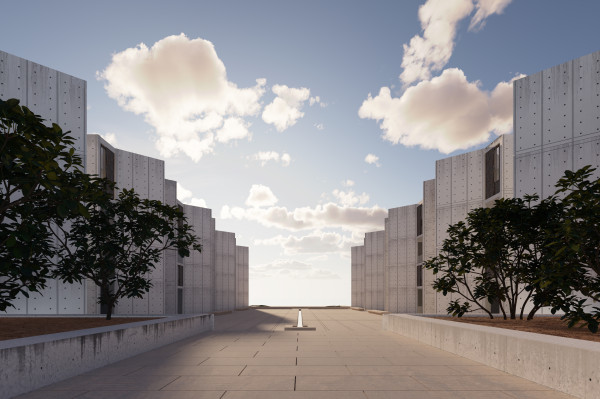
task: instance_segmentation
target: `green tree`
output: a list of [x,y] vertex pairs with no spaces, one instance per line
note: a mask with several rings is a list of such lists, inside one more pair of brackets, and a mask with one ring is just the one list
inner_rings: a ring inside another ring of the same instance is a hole
[[592,176],[595,169],[588,165],[576,171],[566,171],[563,177],[558,181],[556,195],[563,196],[562,201],[564,212],[562,221],[552,232],[553,241],[548,246],[553,256],[552,261],[545,265],[545,279],[540,283],[547,286],[557,287],[560,292],[553,300],[553,312],[561,310],[565,313],[563,318],[569,321],[569,327],[579,323],[586,325],[590,331],[597,332],[600,322],[600,308],[591,306],[591,301],[600,301],[600,179],[593,179]]
[[0,100],[0,285],[0,311],[6,310],[20,293],[27,297],[29,293],[43,289],[50,274],[55,253],[51,232],[47,229],[48,225],[62,225],[69,217],[88,214],[81,201],[91,185],[90,178],[82,172],[82,161],[73,148],[74,139],[55,124],[47,126],[41,118],[14,99],[4,101]]
[[132,190],[122,190],[115,200],[105,189],[105,195],[97,198],[89,210],[89,217],[76,217],[68,228],[61,230],[58,236],[61,241],[61,257],[55,275],[68,282],[80,281],[85,278],[90,280],[100,287],[101,293],[98,302],[107,306],[107,320],[111,319],[113,308],[122,297],[141,297],[148,292],[152,284],[148,273],[155,267],[164,250],[175,248],[181,256],[189,256],[190,249],[200,251],[201,247],[181,211],[176,207],[170,206],[154,200],[142,199]]
[[445,240],[439,255],[425,263],[425,267],[433,270],[434,274],[439,276],[434,282],[433,288],[445,294],[454,293],[464,298],[452,301],[447,309],[449,313],[460,317],[465,313],[473,310],[472,304],[494,318],[486,303],[497,301],[504,318],[516,319],[517,315],[522,319],[528,303],[534,303],[527,319],[531,319],[540,307],[548,304],[549,298],[555,294],[555,287],[540,284],[541,268],[545,254],[543,250],[548,239],[544,233],[552,223],[556,223],[560,214],[555,202],[543,201],[535,207],[531,204],[539,199],[535,196],[527,196],[522,198],[498,199],[491,208],[477,208],[468,213],[466,222],[460,222],[448,228],[449,238]]

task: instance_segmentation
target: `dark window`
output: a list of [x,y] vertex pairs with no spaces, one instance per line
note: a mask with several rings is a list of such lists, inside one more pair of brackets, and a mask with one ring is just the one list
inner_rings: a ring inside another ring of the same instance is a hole
[[[100,313],[103,314],[107,314],[108,312],[108,304],[106,304],[107,300],[107,299],[112,292],[113,291],[112,286],[107,289],[101,287],[101,308]],[[114,306],[113,309],[114,311]]]
[[485,159],[485,185],[486,199],[491,197],[496,194],[500,193],[500,146],[498,145],[491,149],[486,152]]
[[417,208],[417,236],[419,236],[423,234],[423,218],[422,205],[418,205]]
[[419,265],[417,267],[417,286],[420,287],[422,286],[422,267],[423,266]]
[[[183,219],[181,218],[179,220],[178,218],[177,226],[179,230],[183,229]],[[180,253],[178,252],[177,251],[178,262],[179,264],[183,264],[184,262],[184,258],[178,254]],[[178,205],[178,210],[183,213],[183,207],[180,205]]]
[[[105,178],[111,182],[115,182],[115,169],[114,164],[115,160],[114,157],[114,153],[102,145],[100,148],[100,177]],[[113,188],[107,186],[106,189],[108,194],[114,195]]]
[[178,271],[177,276],[178,286],[183,286],[184,276],[184,272],[182,264],[177,266]]
[[418,242],[418,251],[417,255],[420,256],[424,255],[423,254],[423,244],[422,242]]
[[417,292],[417,305],[418,307],[422,307],[423,305],[423,298],[422,291],[420,288]]

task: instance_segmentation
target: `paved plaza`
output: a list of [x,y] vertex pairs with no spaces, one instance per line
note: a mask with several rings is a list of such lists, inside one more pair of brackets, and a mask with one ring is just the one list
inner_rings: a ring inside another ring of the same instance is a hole
[[248,399],[293,398],[385,399],[389,398],[432,399],[474,398],[493,399],[564,399],[573,397],[470,360],[382,330],[382,316],[346,309],[302,309],[304,324],[316,327],[316,331],[283,331],[297,322],[297,309],[253,309],[215,317],[215,331],[202,334],[69,379],[19,397],[30,399],[93,399],[193,399]]

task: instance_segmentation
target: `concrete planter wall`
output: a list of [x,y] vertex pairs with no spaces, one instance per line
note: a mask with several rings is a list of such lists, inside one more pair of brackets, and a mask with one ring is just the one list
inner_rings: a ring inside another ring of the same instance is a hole
[[94,369],[197,334],[214,329],[214,315],[195,315],[193,316],[177,316],[113,326],[10,340],[0,342],[0,399],[9,398]]
[[584,399],[596,399],[600,390],[600,343],[574,339],[454,322],[425,317],[397,314],[383,315],[383,329],[391,331],[441,349],[479,362],[509,373]]

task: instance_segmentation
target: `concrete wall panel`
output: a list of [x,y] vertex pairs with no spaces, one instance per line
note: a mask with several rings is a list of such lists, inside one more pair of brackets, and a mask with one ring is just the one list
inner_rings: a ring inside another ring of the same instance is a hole
[[4,100],[15,98],[20,100],[22,105],[27,105],[27,75],[28,61],[22,58],[11,55],[0,50],[0,98]]
[[600,131],[600,52],[596,52],[577,59],[573,61],[574,75],[573,85],[574,91],[574,97],[573,108],[574,112],[573,135],[576,138],[586,136]]
[[452,181],[452,162],[451,158],[447,158],[440,160],[436,161],[436,202],[438,207],[441,207],[445,205],[449,205],[451,203],[452,195],[451,187]]
[[572,131],[571,126],[573,121],[572,108],[572,93],[571,86],[573,77],[572,74],[572,63],[568,62],[543,71],[543,141],[544,145],[553,145],[559,143],[563,143],[572,139]]
[[164,290],[164,286],[162,281],[159,283],[155,283],[150,289],[148,294],[149,314],[164,314],[165,310],[164,303],[165,305]]
[[58,292],[57,287],[59,283],[55,280],[48,280],[46,283],[46,288],[37,292],[31,293],[27,302],[28,307],[27,312],[29,314],[51,314],[58,313]]
[[556,189],[555,184],[563,175],[565,170],[569,170],[572,169],[573,158],[572,160],[573,150],[570,143],[561,147],[550,150],[543,153],[543,184],[542,197],[546,197],[555,193]]
[[84,305],[85,301],[85,292],[84,283],[66,284],[59,281],[58,284],[58,312],[64,314],[84,314],[86,310]]
[[148,199],[157,200],[163,202],[165,201],[165,190],[164,167],[164,161],[153,158],[148,158],[149,182],[148,195]]
[[133,154],[129,152],[123,151],[119,151],[115,154],[116,160],[116,183],[119,189],[129,189],[133,188]]
[[592,177],[596,179],[600,177],[600,135],[593,135],[592,140],[588,140],[580,142],[574,144],[574,170],[577,170],[586,165],[590,165],[596,169]]
[[132,154],[133,168],[133,188],[135,192],[139,194],[145,198],[147,198],[149,190],[149,170],[148,166],[149,158],[142,155],[136,154]]
[[31,109],[45,120],[47,125],[51,125],[53,122],[58,124],[58,96],[59,92],[58,87],[58,71],[50,69],[44,66],[29,61],[28,66],[28,77],[29,81],[27,87],[27,105],[31,104]]
[[453,204],[451,212],[452,216],[451,217],[451,222],[452,224],[456,224],[457,222],[465,220],[467,215],[467,204],[462,203],[464,204]]
[[57,77],[58,85],[58,124],[62,127],[64,131],[70,131],[71,136],[81,138],[76,141],[75,148],[81,155],[85,155],[86,115],[86,82],[63,73],[59,72]]
[[525,154],[518,154],[515,159],[516,177],[515,185],[516,191],[515,196],[522,197],[526,194],[536,194],[541,195],[542,191],[542,156],[537,153],[527,153]]
[[483,151],[477,151],[467,152],[468,162],[467,173],[468,177],[467,194],[467,201],[472,201],[481,200],[483,197],[483,181],[484,177],[482,167],[483,163]]
[[133,309],[132,310],[133,314],[149,314],[149,294],[147,293],[141,298],[133,298],[132,301],[133,305]]
[[452,209],[449,207],[445,207],[443,208],[437,208],[436,237],[436,242],[437,240],[436,247],[440,248],[444,240],[448,237],[447,230],[450,224],[452,224]]
[[452,171],[452,177],[451,175],[452,183],[452,187],[451,191],[452,195],[452,203],[465,202],[467,199],[467,180],[468,158],[468,154],[462,154],[457,156],[451,157]]
[[542,103],[541,99],[542,87],[542,73],[540,72],[518,80],[514,83],[515,91],[515,99],[517,102],[515,109],[516,143],[516,152],[540,148],[542,144]]

